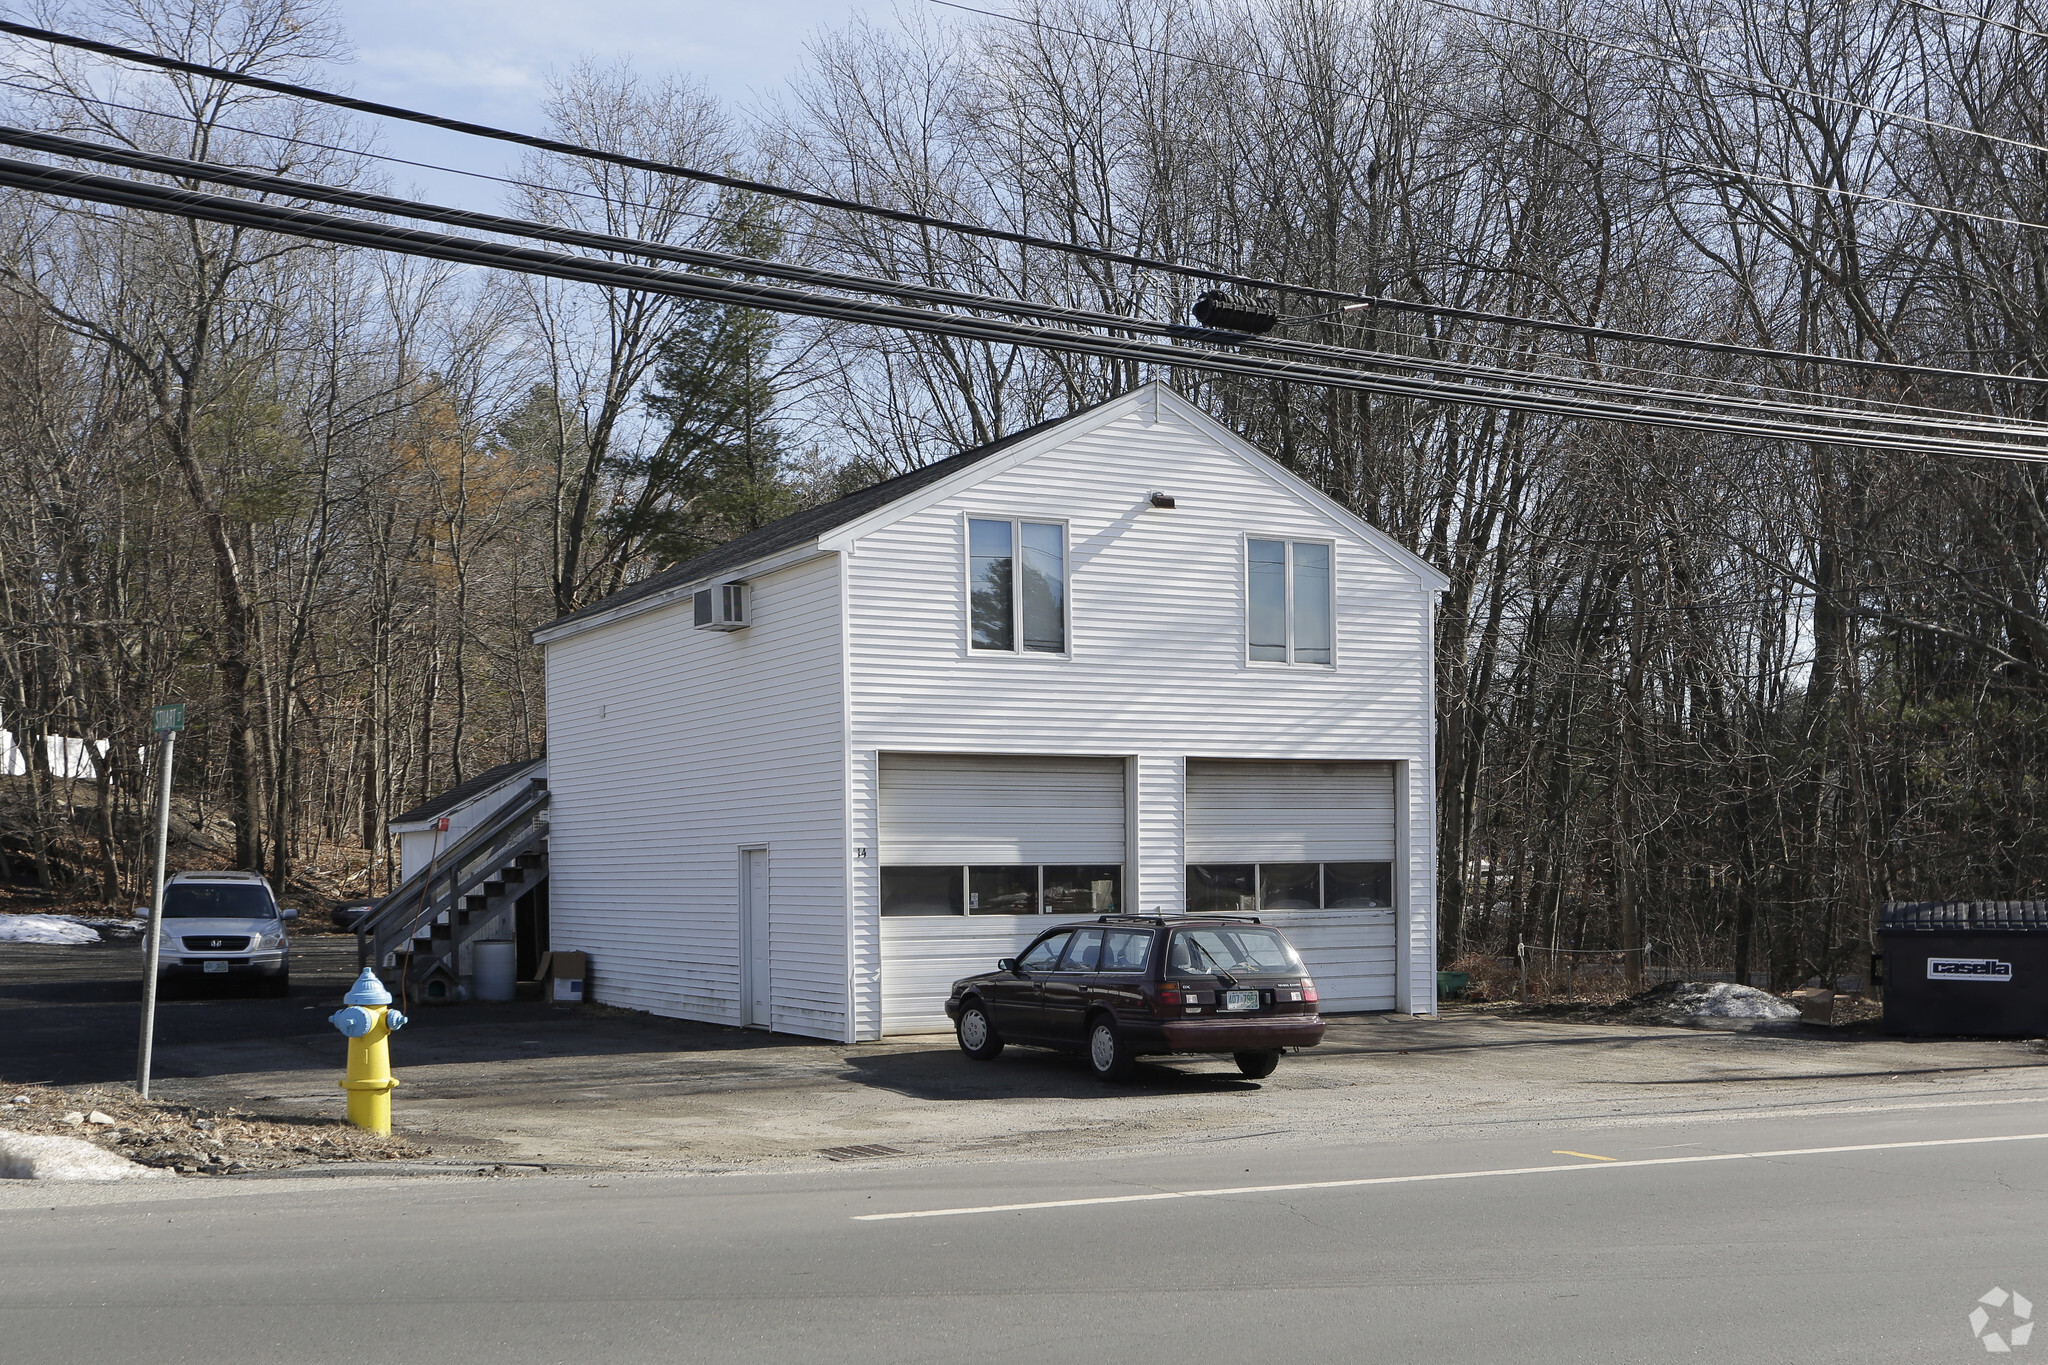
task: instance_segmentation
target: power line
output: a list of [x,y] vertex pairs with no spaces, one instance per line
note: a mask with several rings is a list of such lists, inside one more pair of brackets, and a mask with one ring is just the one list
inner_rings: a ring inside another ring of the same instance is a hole
[[387,117],[568,156],[585,158],[846,212],[1106,261],[1208,282],[1402,310],[1508,327],[1528,327],[1588,337],[1898,374],[1913,374],[2048,387],[2048,378],[1946,368],[1695,339],[1514,315],[1295,284],[1174,263],[1125,252],[931,216],[603,150],[385,104],[134,49],[1,19],[0,32],[147,66],[194,75],[382,117]]
[[[1862,421],[1924,436],[1934,423],[1904,416],[1646,387],[1498,369],[1461,362],[1287,340],[1255,339],[1122,315],[847,274],[695,246],[679,246],[442,206],[70,138],[0,125],[0,141],[25,149],[103,162],[183,180],[199,179],[260,193],[307,199],[363,211],[718,270],[776,278],[795,283],[874,294],[949,308],[983,309],[1079,326],[1231,344],[1262,353],[1293,356],[1320,362],[1369,363],[1496,383],[1527,384],[1651,403],[1681,404],[1745,415],[1831,422]],[[1941,440],[1956,432],[1976,432],[1995,437],[2048,436],[2048,429],[2018,424],[1962,421],[1948,413],[1938,425]]]
[[0,185],[344,245],[392,251],[445,261],[851,323],[1283,382],[1303,382],[1416,400],[1517,410],[1572,419],[1605,420],[1727,435],[1820,442],[1896,452],[2030,460],[2048,459],[2046,450],[1880,432],[1844,432],[1777,420],[1731,418],[1646,406],[1463,385],[1309,363],[1281,356],[1219,352],[980,316],[946,313],[699,273],[662,270],[438,233],[0,158]]
[[[1879,410],[1954,418],[1956,409],[1850,394],[1827,394],[1754,379],[1726,378],[1622,362],[1606,356],[1594,362],[1570,353],[1547,352],[1465,336],[1452,341],[1425,333],[1424,340],[1495,353],[1509,360],[1560,361],[1609,371],[1804,398],[1827,397],[1834,404],[1856,404]],[[418,160],[233,123],[217,122],[208,126],[293,145],[575,198],[609,206],[652,208],[648,203],[629,199],[608,199],[592,192]],[[184,123],[200,123],[193,114],[151,108],[72,91],[65,97],[85,104]],[[842,249],[858,249],[845,235],[779,222],[776,228]],[[675,207],[675,211],[714,224],[739,227],[741,219],[691,207]],[[1341,320],[1345,309],[1325,315],[1325,324],[1343,331],[1358,332],[1369,330]],[[65,154],[104,160],[87,143],[67,148],[49,147]],[[1433,368],[1449,362],[1395,354],[1389,359],[1411,361],[1417,368]],[[168,175],[202,174],[195,162],[162,169]],[[0,77],[0,86],[41,94],[41,88]],[[1527,372],[1504,372],[1500,377],[1527,380]],[[295,181],[299,193],[322,188]],[[1559,385],[1575,382],[1568,376],[1557,376]]]

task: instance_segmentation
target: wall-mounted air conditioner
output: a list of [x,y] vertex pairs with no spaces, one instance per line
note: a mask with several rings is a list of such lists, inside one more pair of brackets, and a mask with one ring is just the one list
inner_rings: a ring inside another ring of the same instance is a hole
[[694,597],[694,624],[696,628],[726,631],[740,630],[747,625],[747,586],[740,581],[697,590]]

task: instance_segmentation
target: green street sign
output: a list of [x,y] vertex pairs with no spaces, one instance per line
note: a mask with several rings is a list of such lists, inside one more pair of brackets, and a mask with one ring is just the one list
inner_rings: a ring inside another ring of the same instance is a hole
[[153,730],[158,735],[175,732],[181,732],[185,727],[185,705],[182,701],[155,707],[153,713]]

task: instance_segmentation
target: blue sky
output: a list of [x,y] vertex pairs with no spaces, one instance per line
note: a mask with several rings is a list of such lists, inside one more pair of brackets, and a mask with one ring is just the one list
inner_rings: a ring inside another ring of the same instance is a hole
[[[860,13],[887,23],[895,11],[891,0],[755,0],[751,3],[707,3],[703,0],[579,0],[574,5],[521,0],[439,0],[430,6],[404,0],[340,0],[339,12],[357,59],[332,78],[363,97],[521,130],[539,130],[538,99],[549,73],[584,55],[607,61],[626,57],[646,73],[687,72],[731,105],[772,96],[801,64],[805,41],[819,29],[839,27]],[[385,151],[413,158],[493,171],[517,161],[517,150],[387,122],[380,127]],[[393,167],[394,185],[477,208],[495,205],[498,192],[474,182]]]

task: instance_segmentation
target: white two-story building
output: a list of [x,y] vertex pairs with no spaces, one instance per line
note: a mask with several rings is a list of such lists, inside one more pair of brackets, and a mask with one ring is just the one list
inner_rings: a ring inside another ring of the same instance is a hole
[[552,946],[589,953],[594,999],[660,1014],[851,1041],[946,1027],[942,1004],[953,979],[990,968],[1060,916],[1213,909],[1256,913],[1285,928],[1319,984],[1325,1011],[1435,1009],[1432,614],[1443,576],[1163,387],[1153,385],[770,525],[545,626]]

